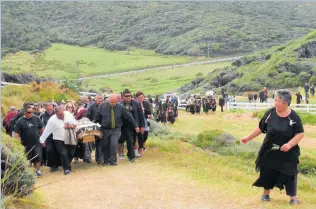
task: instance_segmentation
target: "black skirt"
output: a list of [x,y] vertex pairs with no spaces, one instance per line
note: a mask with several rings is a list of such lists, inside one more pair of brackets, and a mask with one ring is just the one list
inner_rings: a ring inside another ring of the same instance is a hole
[[258,179],[254,182],[253,186],[262,187],[267,190],[276,187],[282,190],[286,188],[288,196],[289,195],[294,196],[296,195],[297,181],[297,175],[288,175],[274,169],[264,167],[260,167],[260,175]]

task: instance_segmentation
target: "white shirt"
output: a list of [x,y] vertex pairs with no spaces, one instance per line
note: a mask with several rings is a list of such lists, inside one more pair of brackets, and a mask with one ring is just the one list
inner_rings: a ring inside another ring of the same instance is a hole
[[77,124],[77,122],[74,117],[70,112],[66,111],[64,111],[64,120],[59,119],[56,115],[56,114],[51,117],[48,121],[43,133],[40,138],[40,142],[43,143],[44,143],[48,136],[52,133],[53,133],[53,139],[56,140],[64,141],[65,128],[64,127],[65,124]]

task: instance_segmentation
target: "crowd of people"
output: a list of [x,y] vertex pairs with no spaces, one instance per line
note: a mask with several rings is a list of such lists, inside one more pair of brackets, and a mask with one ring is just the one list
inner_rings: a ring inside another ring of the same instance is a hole
[[157,122],[165,123],[163,124],[169,123],[173,124],[176,120],[178,116],[178,100],[176,97],[172,96],[167,96],[166,100],[165,101],[159,100],[158,96],[157,95],[154,102],[154,106],[156,110],[155,113],[155,118]]
[[[177,98],[168,96],[164,102],[158,98],[146,98],[142,92],[138,92],[134,95],[127,89],[120,94],[112,94],[108,97],[96,96],[94,101],[88,98],[85,102],[51,103],[39,104],[25,103],[23,109],[19,111],[12,106],[4,119],[3,124],[6,129],[7,133],[20,140],[25,149],[28,160],[33,163],[38,177],[42,177],[41,167],[44,165],[50,167],[51,172],[57,171],[59,167],[63,168],[65,176],[71,173],[71,162],[75,159],[81,158],[86,163],[92,163],[91,151],[95,148],[95,160],[99,165],[116,166],[119,160],[125,160],[124,149],[126,143],[127,159],[133,164],[138,157],[144,157],[151,119],[165,123],[173,123],[178,115],[178,103]],[[248,135],[239,140],[245,144],[261,134],[266,133],[256,161],[256,168],[260,173],[259,177],[252,185],[263,188],[262,201],[270,201],[270,190],[276,187],[286,190],[286,194],[290,197],[290,204],[298,204],[297,195],[297,179],[300,150],[298,144],[304,136],[304,129],[299,115],[290,108],[292,96],[288,90],[278,90],[273,97],[275,105],[264,114],[257,127]],[[187,100],[191,114],[200,113],[201,109],[207,114],[209,110],[216,112],[216,96],[207,96],[203,98],[195,95]],[[85,143],[78,139],[78,127],[88,127],[98,131],[94,141]],[[228,99],[227,94],[220,97],[219,104],[223,108]],[[267,95],[267,89],[263,89],[263,100]],[[156,107],[156,111],[152,110]]]
[[[3,125],[9,135],[19,140],[24,147],[27,158],[34,165],[38,178],[43,175],[41,169],[42,166],[48,166],[51,172],[55,172],[62,166],[65,175],[71,174],[71,161],[77,162],[80,158],[86,163],[92,163],[92,158],[91,153],[95,148],[95,161],[101,165],[117,166],[117,158],[124,161],[124,146],[126,143],[127,155],[127,159],[132,163],[136,161],[136,158],[144,156],[146,149],[146,145],[150,124],[148,119],[154,119],[153,112],[153,104],[147,100],[142,92],[138,92],[134,95],[127,89],[120,94],[112,94],[108,97],[104,97],[97,95],[93,101],[91,98],[76,102],[72,101],[57,103],[53,102],[41,103],[25,103],[20,111],[16,107],[12,106],[3,121]],[[85,143],[79,136],[83,136],[82,130],[92,129],[96,131],[94,136],[95,140]]]

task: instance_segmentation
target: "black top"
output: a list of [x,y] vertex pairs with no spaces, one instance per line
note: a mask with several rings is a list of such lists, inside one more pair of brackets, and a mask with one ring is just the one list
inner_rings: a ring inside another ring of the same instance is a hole
[[99,106],[96,102],[90,105],[86,114],[86,116],[89,120],[93,122],[95,119],[96,114],[98,109],[100,105]]
[[40,128],[41,130],[44,126],[41,120],[37,116],[33,115],[32,117],[28,119],[24,117],[22,117],[16,122],[14,131],[20,135],[21,141],[23,145],[27,147],[31,147],[35,145],[35,144],[39,142],[40,134]]
[[[130,100],[132,101],[129,103],[122,102],[121,104],[124,106],[127,111],[129,111],[135,120],[137,124],[138,127],[145,127],[145,125],[144,114],[140,103],[134,100]],[[130,127],[130,124],[129,126],[125,123],[124,122],[124,127]]]
[[296,95],[297,97],[296,102],[299,103],[300,103],[301,99],[302,99],[302,95],[298,93]]
[[145,118],[147,118],[149,117],[147,116],[152,114],[152,108],[151,103],[147,101],[143,101],[144,114]]
[[[127,111],[123,105],[118,103],[114,108],[115,120],[115,129],[117,128],[121,128],[124,120],[127,120],[130,125],[135,129],[137,126],[136,122],[133,117],[130,113],[131,112]],[[111,126],[111,105],[107,102],[100,105],[96,114],[95,121],[96,123],[100,123],[102,129],[112,129]]]
[[[299,162],[300,149],[298,145],[295,146],[287,152],[280,151],[281,147],[292,139],[296,134],[304,132],[303,126],[300,117],[293,109],[288,117],[281,117],[277,115],[275,107],[266,112],[264,116],[259,123],[259,127],[262,133],[266,133],[264,140],[259,152],[258,158],[256,162],[257,169],[260,169],[261,166],[277,170],[283,173],[289,175],[293,175],[298,173],[297,166]],[[272,149],[273,145],[277,149]]]

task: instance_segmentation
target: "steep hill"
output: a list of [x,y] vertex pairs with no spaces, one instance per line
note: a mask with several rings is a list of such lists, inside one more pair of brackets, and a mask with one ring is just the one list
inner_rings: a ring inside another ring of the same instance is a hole
[[43,50],[53,43],[62,43],[83,46],[91,45],[111,50],[124,50],[132,46],[137,48],[150,49],[163,54],[175,54],[199,56],[208,56],[208,40],[210,44],[210,56],[228,55],[246,53],[281,44],[304,35],[316,28],[316,3],[290,2],[173,2],[32,2],[2,2],[1,27],[2,56],[10,52]]
[[232,92],[257,91],[265,86],[269,88],[286,88],[302,86],[305,82],[316,83],[316,31],[314,31],[301,38],[291,41],[285,44],[262,51],[250,56],[245,57],[232,63],[232,66],[227,67],[214,70],[206,76],[202,78],[198,78],[187,84],[180,89],[181,92],[200,92],[198,91],[204,92],[210,89],[215,89],[219,91],[221,88],[225,88]]

